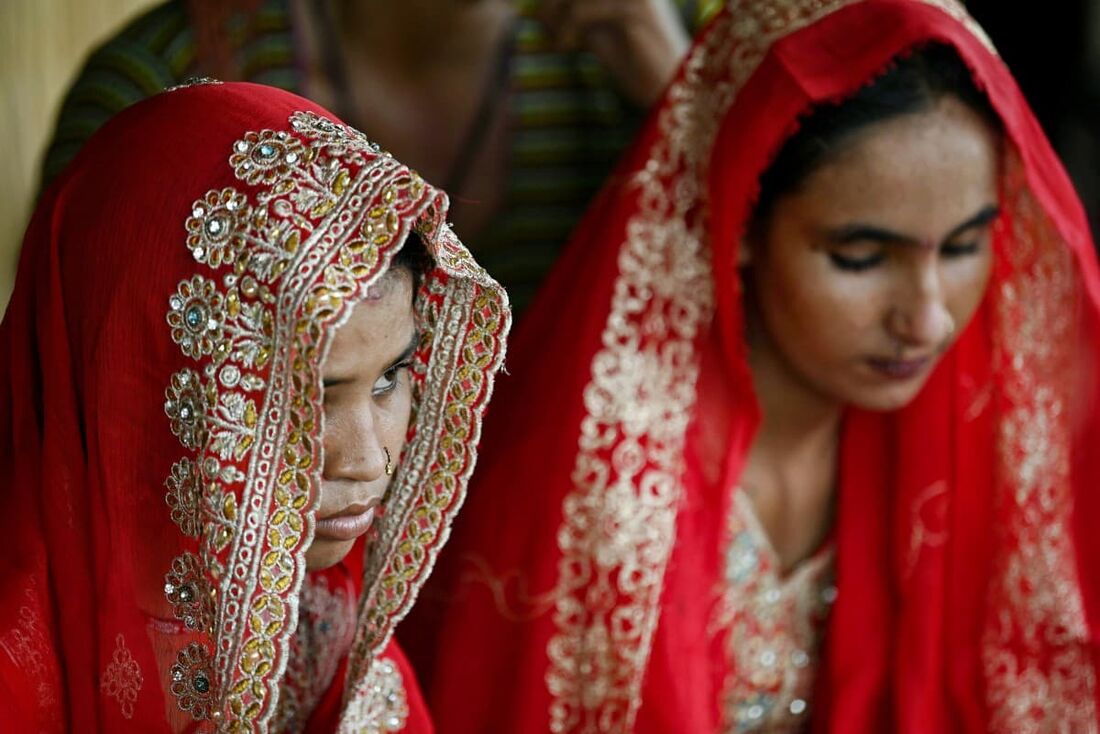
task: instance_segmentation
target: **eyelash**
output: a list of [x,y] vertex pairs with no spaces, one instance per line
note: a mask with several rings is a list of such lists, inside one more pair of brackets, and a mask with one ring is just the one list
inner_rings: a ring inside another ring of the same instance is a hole
[[941,254],[947,257],[959,257],[976,254],[981,246],[979,240],[966,243],[950,244],[941,247]]
[[398,376],[401,371],[411,366],[411,360],[405,360],[391,367],[383,373],[383,377],[387,379],[388,385],[383,388],[377,388],[372,391],[372,394],[377,397],[383,396],[392,393],[396,388],[398,384]]
[[883,261],[886,256],[882,253],[877,253],[873,255],[861,258],[852,258],[840,255],[836,253],[829,253],[829,258],[836,267],[842,270],[853,272],[861,272],[869,269],[877,265]]
[[[844,256],[834,252],[829,254],[830,259],[837,268],[851,272],[862,272],[874,267],[885,259],[885,253],[881,252],[862,258],[853,258]],[[947,258],[955,258],[968,256],[978,253],[980,246],[980,242],[974,241],[969,243],[959,244],[946,244],[940,247],[940,254]]]

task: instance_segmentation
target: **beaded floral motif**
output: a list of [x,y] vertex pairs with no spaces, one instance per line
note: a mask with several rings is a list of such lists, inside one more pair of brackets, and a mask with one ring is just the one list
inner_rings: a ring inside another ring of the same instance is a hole
[[123,635],[119,634],[116,638],[116,646],[111,661],[104,671],[101,681],[101,689],[105,695],[115,699],[119,704],[122,716],[127,719],[132,719],[135,704],[143,683],[143,678],[140,668],[127,647]]
[[214,402],[213,383],[208,383],[204,386],[197,373],[188,368],[172,375],[171,383],[166,392],[165,412],[170,419],[172,431],[186,448],[198,449],[206,442],[206,411]]
[[184,534],[190,537],[198,537],[201,521],[199,504],[201,496],[199,471],[191,460],[183,459],[174,464],[165,485],[168,490],[166,501],[171,511],[172,519]]
[[[431,338],[436,320],[425,320],[422,380],[450,381],[450,374],[461,374],[463,394],[419,390],[425,398],[440,399],[437,410],[417,410],[425,430],[412,429],[406,455],[438,480],[437,456],[464,450],[464,460],[448,464],[450,494],[438,528],[420,528],[406,539],[409,515],[385,513],[393,528],[373,559],[384,566],[401,547],[403,589],[397,606],[364,607],[384,635],[393,627],[386,615],[411,602],[429,569],[473,462],[465,444],[477,431],[509,323],[507,303],[491,280],[471,262],[450,270],[446,262],[460,263],[462,248],[441,223],[447,200],[355,132],[310,113],[294,113],[287,130],[247,133],[232,146],[228,165],[251,192],[228,187],[210,191],[195,201],[185,225],[187,249],[204,270],[182,280],[168,302],[167,320],[173,340],[196,367],[178,370],[166,391],[165,411],[174,434],[193,455],[176,462],[166,482],[168,507],[183,533],[198,538],[198,552],[180,554],[166,578],[165,591],[179,618],[202,636],[181,651],[171,671],[171,689],[181,708],[197,719],[214,719],[227,732],[266,731],[272,722],[298,614],[306,544],[313,530],[310,506],[318,494],[320,447],[319,359],[336,324],[382,271],[414,225],[432,253],[445,253],[434,279],[445,284],[438,299],[448,304],[448,348],[437,347]],[[363,637],[356,659],[369,675],[378,639]],[[392,492],[409,514],[419,500],[420,483]],[[496,314],[473,326],[474,312]]]
[[289,177],[292,168],[302,158],[304,149],[302,143],[288,132],[265,130],[258,133],[254,132],[247,133],[244,138],[235,144],[230,163],[239,179],[249,184],[263,184],[270,185],[279,182],[289,190],[290,183],[282,183]]
[[251,209],[245,196],[235,190],[227,188],[219,191],[212,191],[195,203],[192,209],[192,216],[185,224],[188,233],[187,244],[196,260],[216,268],[225,263],[233,263],[245,245],[251,221]]
[[174,559],[171,570],[165,577],[165,593],[175,612],[176,617],[184,622],[188,630],[209,631],[212,627],[214,615],[211,591],[208,583],[205,578],[200,560],[194,554],[186,553]]
[[188,356],[199,358],[224,349],[224,303],[215,283],[196,275],[189,281],[183,281],[179,286],[177,294],[169,299],[171,308],[167,318],[172,330],[172,338]]
[[190,643],[177,655],[177,662],[171,667],[169,675],[171,691],[176,697],[181,709],[190,713],[195,719],[204,720],[210,718],[215,702],[214,678],[209,662],[209,653],[200,643]]
[[730,538],[725,557],[725,586],[713,624],[726,635],[726,648],[731,664],[722,695],[725,731],[734,732],[785,730],[804,726],[808,716],[818,653],[818,644],[829,607],[835,598],[835,588],[828,584],[833,555],[830,548],[805,561],[785,579],[780,577],[777,559],[753,512],[750,500],[738,489],[733,502],[728,530]]

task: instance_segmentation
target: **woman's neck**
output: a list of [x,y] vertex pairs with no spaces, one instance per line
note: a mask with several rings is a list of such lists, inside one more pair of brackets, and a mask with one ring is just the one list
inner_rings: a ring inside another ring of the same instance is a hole
[[752,334],[750,338],[749,365],[753,378],[754,389],[762,411],[762,422],[754,444],[754,452],[758,452],[763,464],[781,474],[784,467],[808,461],[815,465],[833,464],[842,410],[840,403],[821,394],[794,372],[790,365],[779,353],[774,342],[764,334]]
[[741,486],[753,503],[755,512],[779,557],[783,572],[789,571],[816,551],[828,533],[832,523],[837,467],[837,450],[842,404],[823,395],[799,376],[760,326],[758,320],[749,314],[749,365],[762,414],[762,420],[741,476]]

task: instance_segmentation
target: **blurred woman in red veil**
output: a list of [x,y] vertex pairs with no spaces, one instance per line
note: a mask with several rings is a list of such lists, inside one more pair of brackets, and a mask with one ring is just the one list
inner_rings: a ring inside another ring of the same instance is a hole
[[44,196],[26,236],[15,291],[0,330],[0,532],[10,545],[0,565],[0,710],[9,731],[428,732],[433,730],[414,678],[391,635],[417,595],[462,500],[487,399],[510,321],[507,300],[446,226],[447,197],[361,136],[303,98],[259,85],[204,83],[167,92],[132,106],[100,130]]
[[1006,732],[1093,731],[1098,727],[1096,667],[1100,656],[1100,542],[1086,518],[1100,516],[1097,381],[1100,278],[1078,197],[990,41],[953,0],[735,0],[703,31],[630,152],[583,222],[513,342],[509,369],[485,428],[485,449],[468,505],[408,635],[430,639],[417,655],[432,710],[444,731],[665,732],[791,731]]

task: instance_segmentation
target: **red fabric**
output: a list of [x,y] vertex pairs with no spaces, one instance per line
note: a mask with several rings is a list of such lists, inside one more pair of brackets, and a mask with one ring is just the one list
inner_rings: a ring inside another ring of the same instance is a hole
[[[508,368],[487,421],[481,463],[463,516],[411,623],[402,630],[442,732],[720,732],[720,691],[729,666],[719,636],[709,630],[729,501],[759,417],[744,356],[736,251],[762,170],[809,106],[847,96],[904,51],[934,39],[955,46],[990,99],[1006,130],[1001,219],[995,229],[996,269],[985,303],[912,405],[891,415],[849,411],[843,429],[836,539],[838,600],[831,614],[813,714],[814,730],[849,732],[1085,731],[1097,726],[1097,666],[1100,658],[1100,545],[1087,520],[1098,516],[1097,363],[1100,273],[1079,199],[1006,68],[956,3],[889,0],[732,3],[696,41],[688,61],[583,222],[512,342]],[[659,381],[669,370],[644,372],[672,344],[691,391],[684,439],[653,437],[678,414],[650,416],[684,385]],[[630,596],[645,585],[645,568],[656,573],[656,597],[631,607]],[[672,486],[640,481],[663,462],[674,467]],[[704,248],[702,277],[692,276],[690,250],[696,236]],[[690,341],[668,324],[674,316],[693,324]],[[669,515],[675,521],[670,548],[659,545]],[[620,453],[633,445],[642,458],[631,464]],[[708,307],[696,320],[687,309]]]
[[[9,545],[0,562],[0,716],[5,731],[213,731],[212,723],[192,720],[169,691],[171,667],[187,642],[229,646],[242,637],[188,627],[166,597],[166,573],[183,551],[202,554],[206,575],[226,557],[205,551],[212,532],[208,523],[195,541],[174,524],[166,498],[166,479],[184,452],[166,414],[166,387],[181,368],[215,370],[209,354],[187,357],[165,319],[179,284],[202,272],[222,287],[224,273],[240,275],[240,308],[248,308],[252,267],[267,246],[283,257],[309,252],[317,258],[267,275],[273,289],[294,296],[295,278],[319,278],[332,307],[314,319],[307,299],[258,302],[262,332],[291,340],[297,356],[284,362],[256,362],[265,387],[284,379],[285,395],[298,394],[293,421],[301,421],[303,403],[319,411],[320,361],[340,315],[365,294],[414,226],[446,272],[432,271],[438,299],[452,286],[501,317],[465,354],[479,363],[472,367],[427,364],[419,388],[424,395],[450,396],[450,379],[461,372],[464,403],[454,428],[466,437],[447,446],[457,473],[447,477],[446,500],[458,506],[480,417],[507,329],[506,303],[443,224],[447,199],[350,131],[328,124],[329,114],[290,93],[250,84],[205,84],[159,95],[127,110],[100,130],[40,202],[25,238],[16,284],[0,333],[0,532]],[[267,495],[296,497],[298,537],[233,531],[257,558],[261,552],[285,574],[277,588],[262,578],[253,585],[272,589],[247,626],[255,641],[262,627],[293,631],[320,472],[320,418],[269,429],[295,432],[270,460],[293,462]],[[232,186],[255,207],[272,200],[268,214],[250,233],[289,217],[282,236],[295,227],[332,237],[294,242],[249,240],[240,245],[253,258],[211,269],[196,261],[213,257],[186,244],[199,197]],[[264,156],[247,131],[291,131],[290,116],[303,111],[316,114],[288,166],[266,181],[248,178],[251,164],[230,164],[230,153]],[[415,679],[394,643],[381,652],[397,662],[410,708],[404,732],[433,731]],[[287,651],[274,644],[255,653],[265,668],[239,668],[253,671],[238,690],[276,691]],[[361,691],[344,690],[346,658],[308,731],[335,731],[342,708]],[[267,725],[226,704],[229,684],[211,674],[212,709],[245,731],[267,731]],[[333,223],[354,227],[372,206],[387,217],[385,234],[346,246]],[[362,561],[354,558],[322,573],[359,592]],[[407,584],[389,608],[412,603],[423,568],[400,559]],[[462,344],[467,311],[451,302],[448,340]],[[445,537],[449,510],[415,526],[425,538]],[[401,532],[388,530],[388,512],[373,551],[405,543]],[[250,445],[238,444],[236,457],[269,456],[264,433]],[[365,602],[375,632],[388,632],[395,620]],[[367,668],[382,642],[357,642],[361,667]],[[398,186],[385,200],[365,170]],[[307,198],[327,188],[338,193],[361,193],[360,199]],[[451,427],[440,420],[426,440],[445,440]],[[351,182],[325,179],[325,170],[349,172]],[[280,198],[289,191],[301,190],[304,202]],[[418,451],[412,426],[406,455]],[[319,167],[286,173],[305,160]],[[430,569],[434,549],[418,557]],[[255,695],[257,709],[273,700]],[[356,626],[354,596],[348,625]],[[344,214],[322,221],[326,210]],[[426,479],[414,486],[440,488]],[[302,310],[284,314],[283,303]],[[404,505],[416,509],[415,494]]]

